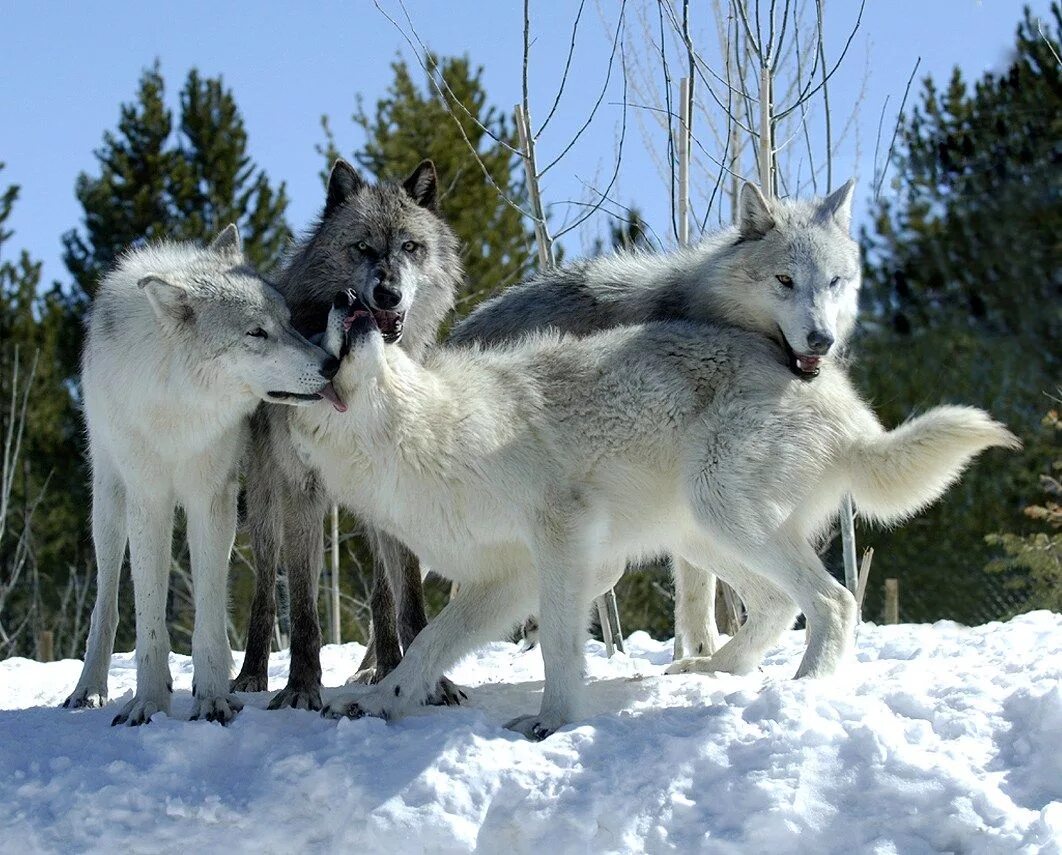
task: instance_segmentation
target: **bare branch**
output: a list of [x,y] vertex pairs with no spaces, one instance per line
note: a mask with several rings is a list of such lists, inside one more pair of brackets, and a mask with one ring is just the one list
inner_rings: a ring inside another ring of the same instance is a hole
[[[607,68],[605,80],[597,99],[587,119],[560,153],[538,173],[539,177],[543,176],[569,152],[592,122],[606,94],[612,71],[617,50],[622,41],[622,35],[624,27],[624,13],[627,0],[622,0],[615,34]],[[525,54],[524,84],[526,93],[526,56]],[[525,95],[525,110],[526,108],[526,94]]]
[[[862,15],[866,4],[866,0],[861,0],[856,22],[849,34],[844,47],[837,61],[829,73],[823,75],[822,80],[818,86],[804,91],[793,105],[778,113],[776,118],[781,120],[798,107],[801,102],[814,96],[832,77],[842,64],[854,38],[861,24]],[[819,27],[821,39],[821,32],[822,26],[820,17]],[[817,0],[817,6],[820,5],[821,0]],[[814,79],[812,75],[809,79]]]
[[876,185],[874,197],[877,201],[886,174],[894,152],[894,148],[907,98],[913,81],[921,62],[920,55],[917,59],[906,86],[898,113],[889,148]]
[[578,28],[586,0],[580,0],[579,7],[574,21],[569,49],[561,80],[553,104],[541,126],[534,134],[536,141],[545,130],[553,116],[559,104],[567,81],[576,43]]

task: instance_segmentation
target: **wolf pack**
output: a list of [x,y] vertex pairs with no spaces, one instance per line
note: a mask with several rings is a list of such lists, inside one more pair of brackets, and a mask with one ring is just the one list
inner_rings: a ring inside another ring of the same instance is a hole
[[[853,645],[857,611],[853,595],[825,568],[819,552],[847,493],[863,518],[894,525],[938,499],[980,451],[1019,444],[1006,428],[975,407],[938,406],[887,431],[851,384],[845,349],[857,319],[862,259],[851,232],[853,181],[820,200],[769,199],[751,182],[741,189],[734,226],[672,251],[628,250],[545,270],[487,300],[438,340],[464,279],[459,241],[439,212],[437,170],[425,160],[402,183],[370,183],[342,158],[331,168],[323,210],[270,282],[247,262],[236,226],[227,226],[209,246],[170,242],[131,248],[101,281],[87,326],[81,375],[92,472],[92,529],[97,560],[97,591],[82,674],[65,707],[102,707],[118,621],[118,586],[128,546],[136,615],[136,689],[113,723],[137,726],[170,709],[172,690],[166,615],[175,509],[185,514],[194,598],[192,718],[229,723],[242,708],[241,693],[266,691],[279,568],[288,578],[290,674],[268,708],[296,707],[331,716],[399,718],[423,704],[462,704],[468,696],[445,675],[463,656],[535,616],[546,673],[540,708],[504,725],[534,740],[542,739],[583,716],[585,638],[593,599],[611,589],[630,564],[669,555],[676,578],[676,632],[684,652],[668,673],[753,672],[779,636],[804,614],[807,640],[796,678],[829,678]],[[374,555],[370,642],[346,689],[323,699],[318,587],[324,556],[323,519],[334,502],[356,515]],[[227,626],[227,581],[241,487],[257,578],[244,656],[235,678]],[[733,586],[747,617],[727,643],[714,647],[712,573]],[[456,584],[448,604],[429,623],[421,585],[428,570]]]

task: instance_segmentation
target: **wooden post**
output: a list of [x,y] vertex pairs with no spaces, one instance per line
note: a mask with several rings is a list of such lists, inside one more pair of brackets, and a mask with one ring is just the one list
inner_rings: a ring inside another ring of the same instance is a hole
[[607,657],[611,658],[615,652],[615,648],[607,605],[604,595],[595,599],[595,606],[596,606],[603,640]]
[[341,643],[341,624],[339,583],[340,569],[339,530],[339,521],[338,504],[333,504],[331,508],[331,591],[331,627],[332,643],[337,645]]
[[43,662],[49,662],[53,661],[54,655],[54,633],[49,630],[41,630],[38,635],[38,661]]
[[515,105],[515,121],[523,156],[534,223],[539,259],[540,269],[544,270],[554,265],[552,240],[546,227],[545,217],[540,194],[535,156],[534,141],[531,135],[528,116],[521,105]]
[[689,110],[689,101],[690,79],[685,77],[680,80],[680,123],[678,143],[678,188],[677,213],[678,243],[683,246],[688,245],[689,239],[688,205],[689,201],[689,173],[691,130]]
[[884,592],[884,622],[887,624],[899,624],[899,584],[898,579],[892,578],[887,578],[884,583],[885,587]]
[[857,619],[861,619],[861,611],[865,596],[869,575],[874,553],[874,548],[869,548],[865,550],[860,567],[856,594],[857,610],[858,608]]
[[840,517],[842,544],[846,586],[854,596],[858,596],[858,576],[856,560],[856,547],[854,525],[854,510],[851,495],[846,493],[843,498]]

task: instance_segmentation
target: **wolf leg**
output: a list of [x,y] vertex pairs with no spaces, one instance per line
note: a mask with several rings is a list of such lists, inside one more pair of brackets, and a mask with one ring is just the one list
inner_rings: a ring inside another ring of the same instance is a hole
[[[807,647],[795,677],[825,677],[834,673],[853,644],[856,615],[856,608],[854,596],[831,576],[810,544],[802,537],[782,534],[748,553],[746,563],[749,568],[761,574],[791,598],[805,615],[809,639]],[[779,604],[777,612],[779,619],[783,613]]]
[[169,712],[172,681],[168,661],[170,646],[166,620],[166,607],[173,532],[174,499],[169,492],[161,496],[131,490],[127,495],[127,523],[136,612],[136,647],[137,681],[135,695],[114,718],[112,724],[138,725],[148,722],[155,711]]
[[[398,601],[398,632],[403,650],[407,650],[416,637],[428,624],[423,589],[423,576],[418,558],[400,542],[384,535],[388,543],[382,543],[385,567]],[[451,681],[443,675],[428,701],[433,705],[457,705],[466,695]],[[377,679],[383,677],[377,668]]]
[[126,498],[124,485],[103,454],[93,454],[92,526],[97,568],[97,595],[92,614],[83,670],[74,691],[64,702],[63,706],[68,708],[99,707],[106,703],[108,695],[108,674],[118,620],[118,596],[121,568],[127,541]]
[[589,551],[581,546],[582,534],[566,518],[543,535],[533,549],[540,580],[540,600],[539,623],[545,678],[542,703],[538,714],[519,717],[507,723],[506,727],[534,740],[543,740],[561,727],[579,717],[585,686],[584,644],[587,618],[593,597],[588,588]]
[[[401,563],[407,550],[397,541],[375,528],[367,528],[373,560],[373,589],[371,599],[372,640],[371,645],[373,674],[372,682],[379,681],[397,667],[402,657],[402,650],[397,623],[397,613],[395,591],[396,572],[395,567]],[[366,658],[370,655],[367,649]],[[363,661],[362,669],[366,667]]]
[[249,624],[245,656],[239,673],[232,683],[232,691],[259,692],[268,690],[268,660],[276,614],[276,582],[282,531],[282,494],[277,480],[283,476],[270,453],[269,440],[270,425],[265,408],[260,408],[252,419],[253,444],[249,457],[246,481],[247,512],[250,528],[250,541],[255,565],[255,587]]
[[214,495],[190,496],[185,505],[187,518],[195,610],[192,650],[194,673],[194,699],[192,719],[203,719],[228,724],[244,705],[229,690],[232,665],[232,656],[227,631],[227,582],[229,562],[236,529],[238,483],[234,472]]
[[340,696],[325,706],[321,714],[333,718],[346,716],[357,718],[366,715],[395,719],[428,702],[441,673],[481,644],[502,637],[506,631],[532,609],[533,588],[525,574],[490,568],[488,581],[462,581],[460,595],[449,602],[440,613],[411,643],[398,667],[365,693]]
[[283,497],[286,511],[282,552],[284,563],[288,573],[290,621],[291,628],[289,677],[286,686],[269,702],[269,709],[288,707],[315,710],[321,709],[321,666],[320,661],[321,631],[318,613],[318,582],[324,555],[323,519],[327,508],[327,498],[317,483],[312,483],[299,496],[289,492]]
[[[764,655],[777,640],[781,633],[792,626],[797,614],[796,606],[786,594],[767,579],[752,572],[738,562],[713,554],[709,562],[699,559],[700,563],[709,563],[718,570],[720,577],[733,587],[745,604],[748,617],[732,638],[711,656],[697,656],[677,660],[666,671],[670,674],[723,672],[737,674],[747,674],[756,670]],[[690,566],[697,569],[691,560]]]
[[714,574],[690,563],[677,554],[672,554],[672,563],[675,585],[675,632],[684,656],[691,657],[711,656],[719,647],[719,634],[715,616],[716,578]]

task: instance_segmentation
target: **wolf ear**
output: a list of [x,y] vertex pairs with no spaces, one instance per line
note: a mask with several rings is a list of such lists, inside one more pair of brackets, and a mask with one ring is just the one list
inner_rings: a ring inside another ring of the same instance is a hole
[[855,182],[853,177],[826,198],[821,204],[819,210],[819,216],[823,219],[828,219],[832,217],[845,232],[850,232]]
[[191,321],[194,317],[194,311],[187,290],[180,286],[176,285],[157,275],[148,275],[138,281],[138,287],[144,291],[157,317],[164,322],[182,324]]
[[327,187],[327,196],[324,214],[327,217],[357,192],[365,183],[363,178],[351,164],[342,158],[337,158],[333,165],[329,175]]
[[437,173],[434,164],[429,158],[420,163],[402,185],[407,194],[419,205],[431,211],[436,211],[437,195]]
[[757,240],[765,236],[775,225],[769,202],[763,194],[759,187],[750,182],[745,182],[741,191],[739,205],[739,230],[742,240]]
[[209,247],[211,251],[223,256],[227,256],[237,258],[242,256],[242,242],[238,228],[234,223],[230,223],[214,238]]

